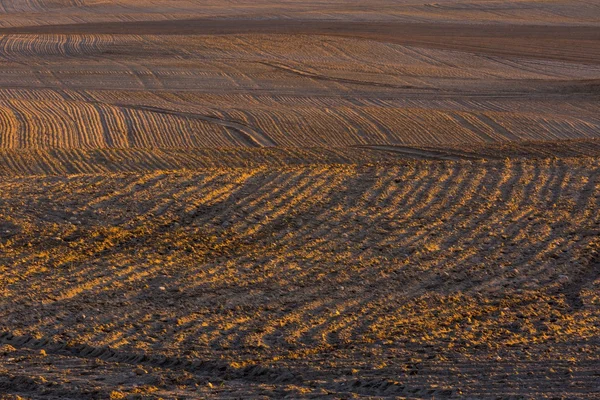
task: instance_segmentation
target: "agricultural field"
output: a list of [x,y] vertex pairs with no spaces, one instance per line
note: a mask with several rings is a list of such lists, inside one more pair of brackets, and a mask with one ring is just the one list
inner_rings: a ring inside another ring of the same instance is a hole
[[419,0],[329,1],[5,0],[0,9],[0,399],[398,398],[423,399],[599,399],[600,391],[600,5],[591,0]]

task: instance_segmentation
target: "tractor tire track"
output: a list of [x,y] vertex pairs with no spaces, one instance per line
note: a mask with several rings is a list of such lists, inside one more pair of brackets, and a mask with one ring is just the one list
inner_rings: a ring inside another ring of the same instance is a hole
[[324,75],[300,69],[277,62],[261,62],[261,64],[296,75],[323,81],[330,81],[340,83],[362,85],[398,89],[416,89],[417,87],[410,85],[398,85],[380,82],[367,81],[347,78],[335,77]]
[[250,147],[275,147],[277,144],[265,133],[249,126],[236,122],[210,116],[186,112],[180,111],[176,111],[157,107],[120,104],[111,104],[114,106],[136,110],[146,111],[163,114],[194,119],[212,123],[223,126],[233,133],[238,141],[245,146]]
[[434,150],[428,149],[421,149],[407,146],[387,145],[369,145],[367,146],[357,146],[377,151],[391,152],[400,154],[414,159],[423,160],[441,160],[450,161],[473,160],[479,160],[486,157],[479,157],[475,155],[457,154]]
[[243,380],[262,383],[289,383],[302,384],[305,380],[299,374],[258,365],[251,365],[239,368],[224,362],[201,360],[194,360],[158,355],[151,355],[140,353],[120,351],[109,347],[96,347],[84,344],[78,345],[70,345],[66,343],[53,341],[47,338],[37,339],[29,335],[19,336],[7,331],[0,331],[0,344],[7,344],[19,349],[42,350],[49,354],[64,355],[72,357],[88,359],[99,359],[107,362],[140,365],[162,369],[183,370],[197,374],[214,376],[226,380]]

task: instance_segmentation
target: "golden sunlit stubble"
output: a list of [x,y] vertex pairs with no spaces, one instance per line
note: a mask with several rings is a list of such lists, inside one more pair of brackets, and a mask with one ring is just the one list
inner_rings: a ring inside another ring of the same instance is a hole
[[0,6],[0,399],[400,398],[545,399],[597,399],[600,393],[600,8],[590,1],[449,0],[437,3],[410,1],[176,1],[6,0]]

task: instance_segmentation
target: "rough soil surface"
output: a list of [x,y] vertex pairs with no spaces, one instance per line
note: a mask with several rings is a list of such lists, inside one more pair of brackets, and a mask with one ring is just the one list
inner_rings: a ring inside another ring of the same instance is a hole
[[600,7],[594,1],[474,0],[277,1],[6,0],[0,4],[0,399],[353,398],[600,399]]
[[215,170],[203,172],[7,178],[0,186],[2,291],[0,341],[3,345],[0,387],[11,392],[37,395],[105,398],[112,391],[152,396],[275,396],[395,396],[443,398],[462,395],[480,398],[499,396],[596,398],[599,380],[600,290],[600,166],[595,159],[528,161],[431,162],[416,161],[384,166],[309,166],[268,169]]

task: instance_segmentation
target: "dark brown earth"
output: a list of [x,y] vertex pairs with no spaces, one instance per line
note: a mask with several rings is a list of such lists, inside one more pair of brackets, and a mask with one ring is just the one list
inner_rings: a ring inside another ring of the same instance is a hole
[[486,161],[413,161],[375,166],[332,165],[172,172],[9,178],[0,185],[4,197],[0,204],[2,287],[0,343],[0,390],[36,398],[106,398],[111,395],[135,398],[360,397],[453,398],[598,398],[600,334],[599,294],[600,166],[594,158]]
[[230,35],[253,34],[302,35],[324,35],[366,39],[397,44],[507,56],[520,56],[598,64],[600,60],[600,29],[596,26],[485,25],[454,24],[441,22],[433,23],[406,23],[372,22],[325,20],[249,20],[229,19],[207,19],[119,22],[29,26],[10,28],[0,28],[0,34],[26,34],[95,35],[99,34],[120,35],[126,34],[149,35]]

